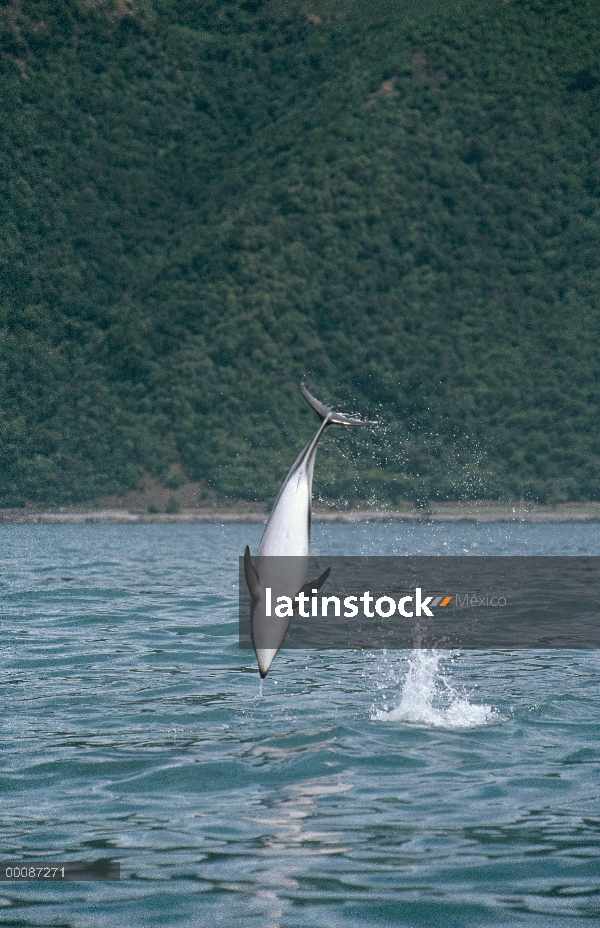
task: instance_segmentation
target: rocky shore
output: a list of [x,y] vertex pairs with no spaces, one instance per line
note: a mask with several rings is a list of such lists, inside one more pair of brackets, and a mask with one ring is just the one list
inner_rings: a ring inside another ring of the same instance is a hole
[[[313,521],[327,523],[389,522],[532,522],[543,523],[600,521],[600,503],[574,504],[562,504],[554,506],[512,505],[484,501],[472,503],[439,504],[426,509],[355,509],[349,510],[319,509],[313,510]],[[160,512],[114,508],[59,508],[51,510],[21,509],[0,509],[0,523],[13,524],[158,523],[266,523],[268,512],[237,506],[232,508],[216,507],[183,509],[179,512]]]

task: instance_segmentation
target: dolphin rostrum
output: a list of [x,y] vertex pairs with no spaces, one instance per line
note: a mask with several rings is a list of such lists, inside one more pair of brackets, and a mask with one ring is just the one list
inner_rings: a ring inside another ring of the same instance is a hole
[[289,608],[284,618],[274,614],[278,596],[285,596],[293,599],[301,592],[319,588],[327,579],[329,568],[314,582],[306,583],[310,539],[312,484],[315,460],[318,443],[326,427],[333,424],[348,426],[377,426],[377,422],[364,421],[348,417],[331,411],[312,396],[305,386],[301,385],[303,395],[322,420],[318,430],[302,451],[286,477],[267,523],[254,565],[247,545],[244,556],[244,573],[252,599],[251,629],[253,645],[256,653],[261,679],[266,676],[273,660],[282,644],[290,624],[292,614]]

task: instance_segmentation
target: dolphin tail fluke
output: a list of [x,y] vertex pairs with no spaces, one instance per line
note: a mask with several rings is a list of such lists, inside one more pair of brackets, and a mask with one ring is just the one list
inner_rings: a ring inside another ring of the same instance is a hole
[[321,419],[326,425],[333,424],[338,424],[348,426],[361,426],[374,427],[379,425],[379,422],[362,420],[351,418],[335,412],[331,410],[318,401],[308,390],[303,383],[300,388],[303,395],[312,408],[317,412]]

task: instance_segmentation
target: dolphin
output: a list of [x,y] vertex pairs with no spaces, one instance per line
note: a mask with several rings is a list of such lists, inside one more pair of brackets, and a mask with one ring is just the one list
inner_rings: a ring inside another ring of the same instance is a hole
[[291,621],[291,613],[283,617],[273,615],[278,596],[296,597],[298,593],[320,588],[329,575],[329,568],[314,582],[306,583],[311,525],[312,480],[318,443],[326,427],[333,424],[374,427],[379,423],[351,418],[332,411],[319,402],[302,383],[300,388],[305,398],[322,420],[315,434],[302,451],[291,468],[282,486],[271,513],[254,564],[247,545],[244,556],[244,569],[246,581],[252,598],[251,627],[252,641],[256,653],[261,678],[265,677],[285,637]]

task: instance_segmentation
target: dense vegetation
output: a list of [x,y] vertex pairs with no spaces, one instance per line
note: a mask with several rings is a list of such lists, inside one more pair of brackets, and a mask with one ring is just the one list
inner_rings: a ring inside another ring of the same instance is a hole
[[346,0],[0,0],[1,138],[0,505],[72,502],[135,486],[146,473],[162,476],[178,468],[222,497],[269,500],[316,420],[297,390],[302,378],[324,402],[386,422],[375,435],[331,428],[318,462],[318,492],[341,501],[497,497],[559,501],[600,498],[600,19],[596,0],[527,0],[436,4]]

